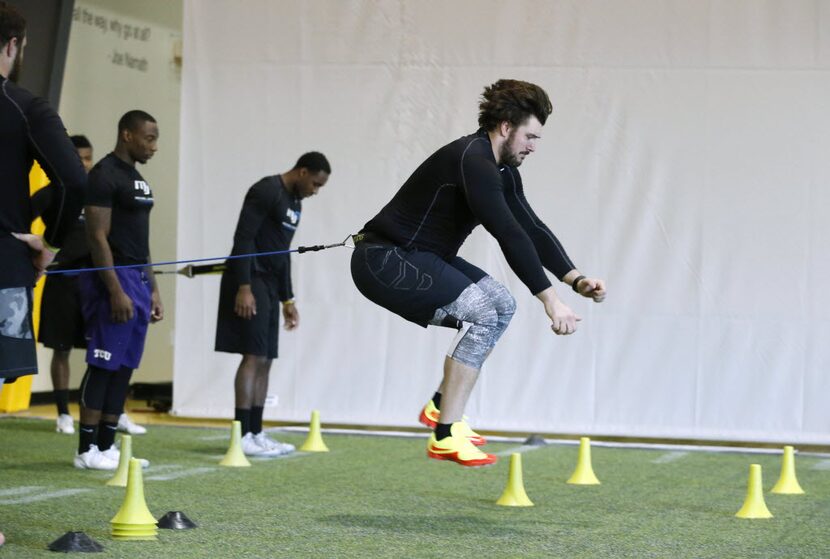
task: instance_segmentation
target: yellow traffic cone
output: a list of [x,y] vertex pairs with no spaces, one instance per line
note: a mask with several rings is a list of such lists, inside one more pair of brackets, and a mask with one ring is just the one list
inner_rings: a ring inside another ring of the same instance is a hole
[[329,450],[322,438],[320,428],[319,411],[315,410],[312,413],[308,437],[299,450],[306,452],[328,452]]
[[780,476],[777,482],[770,492],[777,494],[805,494],[798,481],[795,472],[794,455],[794,450],[792,446],[785,446],[782,460],[782,464]]
[[527,495],[523,485],[522,462],[520,453],[512,453],[511,458],[507,485],[501,497],[497,500],[496,504],[503,506],[528,507],[534,505]]
[[148,509],[144,496],[142,471],[140,462],[134,458],[130,460],[127,486],[125,499],[121,507],[111,521],[113,537],[117,539],[156,539],[157,530],[155,518]]
[[572,475],[567,481],[568,484],[585,485],[598,485],[600,482],[594,473],[592,467],[591,459],[590,440],[588,437],[581,437],[577,465]]
[[131,441],[131,436],[126,434],[121,436],[120,451],[120,455],[118,467],[114,475],[110,480],[105,483],[109,486],[126,487],[127,485],[130,459],[132,458]]
[[747,493],[745,501],[741,509],[734,515],[739,518],[754,519],[770,518],[773,516],[768,509],[764,501],[762,485],[762,475],[761,466],[757,464],[751,464]]
[[241,421],[233,421],[232,425],[230,445],[228,450],[223,458],[218,465],[229,467],[250,467],[250,463],[242,451],[241,442]]

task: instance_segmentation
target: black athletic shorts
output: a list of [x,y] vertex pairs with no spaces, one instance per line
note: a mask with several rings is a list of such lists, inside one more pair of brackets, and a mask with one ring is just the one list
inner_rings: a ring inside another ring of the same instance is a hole
[[39,326],[38,341],[48,348],[61,351],[66,351],[75,348],[86,349],[84,321],[82,313],[78,281],[78,275],[59,275],[48,275],[45,281],[41,303],[40,328]]
[[368,299],[410,321],[424,327],[433,319],[436,310],[456,300],[467,287],[487,276],[486,272],[457,256],[448,262],[432,252],[407,249],[381,242],[366,240],[357,243],[351,259],[351,274],[357,288]]
[[37,373],[37,364],[35,343],[32,326],[32,289],[27,287],[0,288],[0,377],[10,380],[18,377]]
[[273,276],[255,273],[251,277],[251,287],[256,303],[256,313],[250,320],[239,317],[234,311],[235,301],[238,285],[231,271],[225,271],[222,276],[220,291],[215,346],[215,350],[223,352],[255,355],[274,359],[278,357],[279,318],[281,310],[277,287],[277,279]]

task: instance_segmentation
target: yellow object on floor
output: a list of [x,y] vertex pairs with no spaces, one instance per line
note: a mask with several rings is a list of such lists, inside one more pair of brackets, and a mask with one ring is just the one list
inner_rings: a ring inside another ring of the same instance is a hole
[[750,467],[750,472],[746,497],[742,508],[736,513],[735,517],[746,519],[767,519],[773,516],[766,505],[763,494],[761,465],[753,464]]
[[512,453],[511,458],[507,485],[501,497],[497,500],[496,504],[503,506],[525,507],[534,506],[534,505],[527,495],[524,486],[523,481],[521,453]]
[[231,467],[250,467],[251,465],[243,451],[241,441],[242,437],[241,432],[241,422],[235,419],[232,423],[230,446],[223,459],[218,463],[222,466]]
[[130,461],[125,499],[121,507],[111,521],[111,535],[118,540],[156,540],[157,530],[156,520],[148,509],[145,499],[141,463],[133,457]]
[[308,437],[304,443],[300,448],[300,451],[307,452],[326,452],[330,451],[322,439],[319,415],[319,411],[315,410],[312,413]]
[[580,440],[578,459],[577,465],[572,475],[567,481],[568,484],[583,485],[598,485],[600,482],[594,473],[592,467],[590,441],[589,437],[582,437]]
[[794,457],[794,450],[792,446],[785,446],[782,459],[782,466],[779,479],[771,491],[772,493],[797,495],[805,493],[798,481],[796,475]]

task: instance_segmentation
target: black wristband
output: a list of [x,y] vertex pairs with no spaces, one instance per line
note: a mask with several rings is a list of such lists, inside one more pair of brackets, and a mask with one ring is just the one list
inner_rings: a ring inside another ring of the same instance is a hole
[[578,283],[583,280],[587,277],[583,275],[580,275],[573,281],[571,286],[572,286],[573,291],[579,294],[581,294],[578,289]]

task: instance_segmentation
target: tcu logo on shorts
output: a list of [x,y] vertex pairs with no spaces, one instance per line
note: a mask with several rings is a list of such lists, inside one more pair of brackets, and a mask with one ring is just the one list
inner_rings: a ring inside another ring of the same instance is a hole
[[139,190],[142,191],[145,196],[149,195],[150,193],[150,188],[148,184],[144,181],[141,181],[137,180],[135,181],[134,182],[134,186],[135,190]]
[[97,359],[102,359],[106,361],[110,361],[111,357],[111,353],[107,351],[100,349],[94,349],[93,354],[94,358]]

